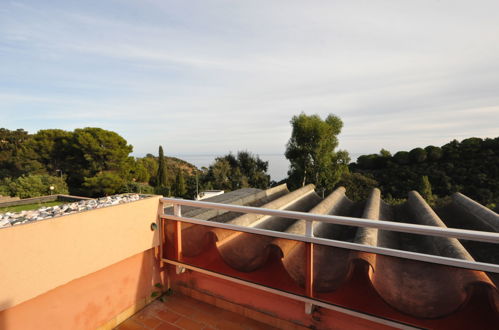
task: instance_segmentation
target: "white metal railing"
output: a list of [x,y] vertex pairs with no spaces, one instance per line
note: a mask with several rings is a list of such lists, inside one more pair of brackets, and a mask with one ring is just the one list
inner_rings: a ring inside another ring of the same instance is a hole
[[[461,229],[447,228],[387,221],[328,215],[321,215],[301,212],[260,208],[254,207],[198,201],[170,198],[163,198],[159,200],[164,204],[174,205],[174,215],[161,214],[162,218],[206,226],[256,234],[336,247],[409,259],[488,272],[499,273],[499,265],[413,252],[336,240],[313,237],[313,222],[320,222],[352,226],[373,228],[408,233],[454,238],[499,244],[499,233],[477,231]],[[181,205],[211,209],[215,209],[245,213],[266,215],[294,219],[306,220],[306,235],[300,235],[270,230],[189,218],[181,216]]]

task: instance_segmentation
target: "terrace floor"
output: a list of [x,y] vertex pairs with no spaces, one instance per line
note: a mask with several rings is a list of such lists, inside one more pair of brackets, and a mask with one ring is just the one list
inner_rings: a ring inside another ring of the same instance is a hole
[[246,330],[267,329],[277,329],[273,327],[244,316],[220,308],[177,293],[172,296],[167,297],[164,303],[157,300],[147,306],[119,325],[115,330],[128,330],[151,329],[157,330],[176,329],[202,330],[203,329],[242,329]]

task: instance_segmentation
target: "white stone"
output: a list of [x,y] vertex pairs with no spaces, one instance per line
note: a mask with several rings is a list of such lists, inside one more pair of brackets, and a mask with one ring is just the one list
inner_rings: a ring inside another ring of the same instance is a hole
[[11,226],[11,224],[7,219],[3,219],[1,220],[0,221],[0,228],[9,227]]

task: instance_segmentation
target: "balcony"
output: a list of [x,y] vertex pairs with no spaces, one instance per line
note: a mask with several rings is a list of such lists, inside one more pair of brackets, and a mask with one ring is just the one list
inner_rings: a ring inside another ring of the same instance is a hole
[[[284,185],[263,191],[248,188],[213,197],[204,201],[181,200],[154,196],[133,202],[0,229],[0,266],[4,275],[0,278],[0,329],[34,329],[155,328],[161,326],[230,328],[230,324],[246,324],[247,328],[400,328],[496,328],[499,324],[499,261],[499,216],[461,195],[456,195],[452,204],[435,213],[417,193],[411,193],[405,205],[394,207],[384,204],[377,189],[364,203],[353,203],[346,198],[342,187],[322,200],[310,185],[290,193]],[[158,290],[158,286],[175,293],[163,303],[151,299],[151,293]],[[179,317],[172,322],[168,316]]]

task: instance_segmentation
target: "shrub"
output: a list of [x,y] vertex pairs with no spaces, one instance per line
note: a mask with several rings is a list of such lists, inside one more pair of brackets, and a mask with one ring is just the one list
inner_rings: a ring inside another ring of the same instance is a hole
[[[68,194],[68,188],[66,182],[62,178],[54,176],[44,175],[29,175],[27,176],[22,176],[10,182],[6,181],[6,183],[1,190],[8,193],[11,196],[17,196],[21,198],[26,198],[42,196],[52,194]],[[55,188],[51,191],[50,187],[54,187]]]

